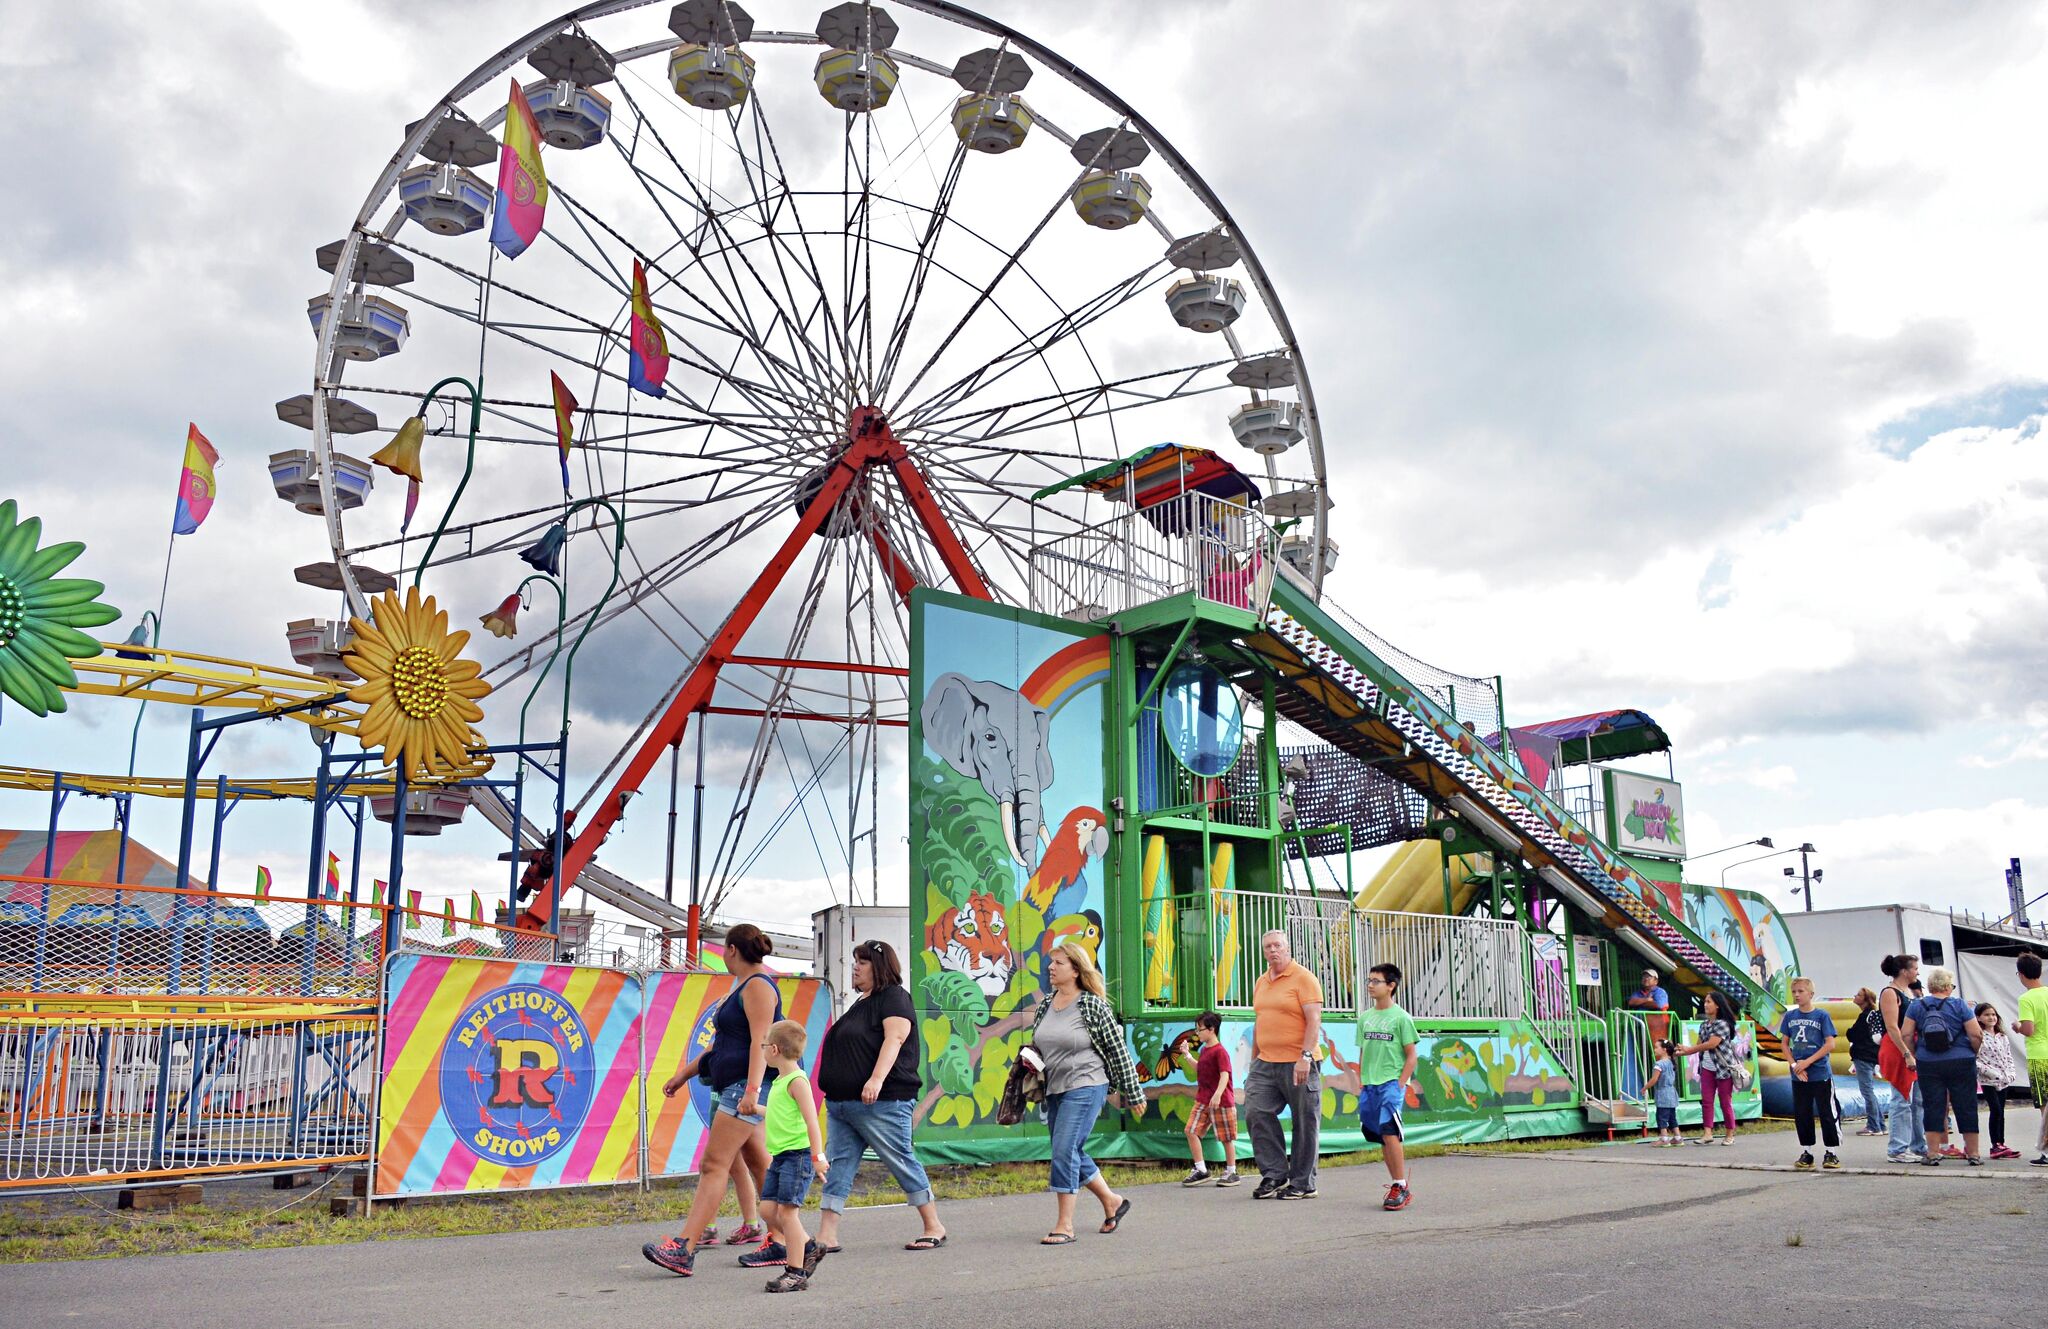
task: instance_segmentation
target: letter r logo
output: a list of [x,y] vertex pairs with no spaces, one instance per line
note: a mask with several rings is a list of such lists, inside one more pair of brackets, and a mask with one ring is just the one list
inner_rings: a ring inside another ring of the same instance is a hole
[[497,1045],[497,1066],[494,1091],[488,1106],[495,1108],[546,1108],[555,1105],[555,1096],[548,1084],[559,1068],[559,1055],[552,1041],[547,1039],[501,1039]]

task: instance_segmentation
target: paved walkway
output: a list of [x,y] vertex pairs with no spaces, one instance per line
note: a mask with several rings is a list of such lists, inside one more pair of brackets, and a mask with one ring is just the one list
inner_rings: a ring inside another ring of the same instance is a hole
[[[1135,1188],[1125,1230],[1053,1249],[1036,1246],[1052,1215],[1049,1195],[945,1203],[953,1239],[944,1250],[916,1255],[899,1249],[917,1223],[903,1208],[852,1211],[841,1229],[847,1249],[827,1260],[810,1292],[771,1301],[760,1291],[766,1276],[707,1254],[695,1279],[679,1280],[642,1261],[638,1246],[662,1231],[652,1225],[265,1251],[76,1262],[9,1268],[0,1282],[0,1326],[121,1325],[190,1319],[223,1329],[403,1324],[432,1329],[687,1323],[735,1325],[753,1320],[984,1329],[1070,1325],[1191,1329],[1231,1325],[1651,1325],[1693,1320],[1730,1325],[1866,1325],[1928,1300],[1917,1261],[1867,1258],[1932,1219],[1972,1274],[1946,1281],[1937,1298],[1943,1329],[2032,1322],[2048,1225],[2048,1167],[1865,1169],[1842,1174],[1793,1174],[1791,1136],[1771,1133],[1720,1146],[1667,1151],[1631,1144],[1544,1155],[1459,1155],[1415,1164],[1416,1205],[1399,1215],[1378,1210],[1383,1174],[1377,1166],[1328,1170],[1315,1202],[1252,1201],[1251,1188],[1183,1190],[1173,1183]],[[1878,1140],[1852,1140],[1852,1162],[1881,1156]]]

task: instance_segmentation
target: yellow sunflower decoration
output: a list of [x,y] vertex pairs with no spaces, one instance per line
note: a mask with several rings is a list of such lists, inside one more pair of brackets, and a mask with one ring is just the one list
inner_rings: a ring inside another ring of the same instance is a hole
[[471,635],[466,631],[448,632],[449,615],[413,586],[402,602],[394,590],[372,601],[372,622],[352,618],[355,640],[343,661],[364,680],[349,691],[350,699],[368,706],[358,732],[364,748],[381,748],[386,762],[395,762],[408,780],[463,764],[474,725],[482,721],[482,709],[475,703],[493,689],[480,677],[481,665],[460,656]]

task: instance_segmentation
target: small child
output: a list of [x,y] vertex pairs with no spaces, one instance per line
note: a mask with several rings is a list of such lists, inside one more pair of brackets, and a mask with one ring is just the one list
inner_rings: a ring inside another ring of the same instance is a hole
[[[767,1063],[776,1073],[765,1112],[766,1146],[772,1157],[760,1191],[761,1212],[770,1232],[781,1236],[739,1259],[746,1268],[784,1264],[784,1272],[765,1286],[770,1293],[803,1292],[826,1252],[808,1237],[800,1214],[814,1175],[825,1177],[828,1167],[812,1086],[799,1064],[807,1042],[803,1025],[785,1019],[770,1026],[764,1048]],[[788,1263],[788,1252],[803,1252],[798,1264]]]
[[1216,1184],[1220,1187],[1236,1186],[1242,1181],[1234,1163],[1237,1122],[1230,1056],[1220,1041],[1221,1016],[1212,1010],[1198,1017],[1195,1033],[1201,1048],[1196,1071],[1196,1098],[1185,1130],[1194,1168],[1181,1184],[1194,1187],[1206,1183],[1210,1178],[1203,1152],[1203,1137],[1212,1130],[1222,1148],[1224,1169]]
[[1368,1141],[1380,1143],[1390,1180],[1382,1207],[1389,1212],[1406,1208],[1412,1199],[1406,1173],[1401,1116],[1407,1092],[1416,1074],[1418,1033],[1412,1017],[1394,1002],[1401,976],[1398,966],[1384,962],[1369,969],[1366,990],[1373,1004],[1358,1017],[1361,1090],[1358,1097],[1361,1129]]
[[1978,1079],[1984,1091],[1988,1119],[1990,1144],[1989,1157],[1993,1159],[2019,1159],[2021,1154],[2007,1146],[2005,1124],[2005,1091],[2020,1080],[2017,1064],[1999,1012],[1992,1003],[1984,1002],[1975,1006],[1975,1014],[1983,1034],[1978,1056]]
[[1802,1150],[1795,1163],[1796,1170],[1814,1170],[1812,1152],[1817,1114],[1825,1150],[1820,1166],[1829,1171],[1842,1167],[1835,1150],[1841,1146],[1836,1118],[1830,1058],[1838,1035],[1829,1012],[1816,1007],[1813,981],[1802,977],[1793,979],[1790,990],[1796,1006],[1783,1015],[1779,1028],[1790,1064],[1795,1121]]
[[1682,1143],[1677,1116],[1679,1095],[1675,1044],[1668,1038],[1657,1043],[1657,1055],[1650,1078],[1645,1087],[1652,1093],[1656,1112],[1656,1124],[1659,1136],[1658,1147],[1679,1147]]

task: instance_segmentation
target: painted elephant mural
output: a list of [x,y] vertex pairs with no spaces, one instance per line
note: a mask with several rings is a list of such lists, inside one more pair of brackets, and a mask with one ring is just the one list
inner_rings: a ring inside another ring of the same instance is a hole
[[1047,709],[1035,705],[1011,687],[950,672],[939,675],[928,688],[920,712],[924,742],[958,773],[975,778],[997,803],[1005,843],[1012,860],[1029,870],[1037,866],[1044,834],[1042,796],[1055,777],[1049,746],[1050,720]]

